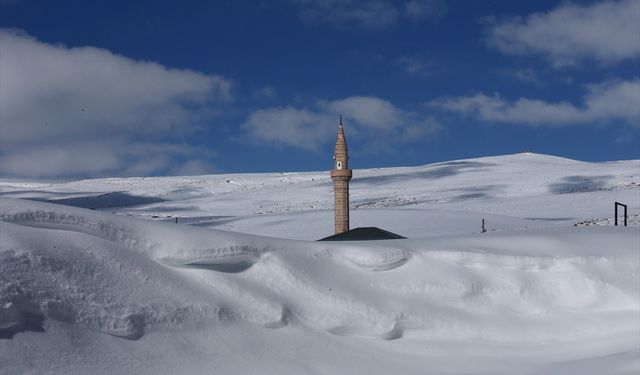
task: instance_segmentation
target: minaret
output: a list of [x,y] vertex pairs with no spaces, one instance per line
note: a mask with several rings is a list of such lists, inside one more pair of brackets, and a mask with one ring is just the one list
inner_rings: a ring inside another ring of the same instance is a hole
[[331,172],[331,177],[334,182],[335,227],[335,233],[338,234],[349,230],[349,182],[352,177],[352,171],[348,167],[348,151],[342,121],[341,114],[338,129],[334,155],[334,167]]

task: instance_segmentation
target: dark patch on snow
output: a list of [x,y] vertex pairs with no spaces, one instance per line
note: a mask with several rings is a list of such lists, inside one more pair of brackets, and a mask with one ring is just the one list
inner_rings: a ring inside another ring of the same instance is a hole
[[180,218],[180,223],[194,226],[207,227],[214,225],[219,225],[234,221],[239,217],[233,216],[197,216],[195,217]]
[[[171,213],[185,211],[195,210],[195,211],[199,210],[198,206],[193,205],[179,206],[174,205],[170,206],[162,206],[158,205],[158,206],[149,207],[145,208],[138,208],[135,210],[139,212],[160,213],[168,212]],[[172,202],[164,200],[163,202]]]
[[369,329],[368,327],[360,326],[341,325],[330,328],[327,331],[332,334],[340,336],[348,336],[363,337],[376,338],[388,341],[398,339],[403,337],[404,333],[404,329],[399,323],[395,323],[393,327],[390,331],[382,333],[376,333],[374,329]]
[[376,184],[382,184],[398,182],[409,180],[418,179],[432,180],[456,175],[461,173],[482,171],[487,167],[494,166],[497,164],[484,162],[470,161],[458,161],[438,164],[424,171],[408,172],[401,172],[387,175],[375,176],[354,177],[353,184],[365,183]]
[[146,325],[146,319],[144,314],[140,313],[132,314],[125,317],[125,320],[127,324],[127,329],[121,332],[113,331],[104,332],[112,336],[124,339],[131,340],[137,340],[144,336],[145,332],[144,329]]
[[294,321],[295,319],[293,314],[289,307],[285,306],[282,306],[282,309],[280,319],[274,322],[269,323],[265,324],[265,328],[276,329],[284,327],[288,325]]
[[12,339],[17,333],[29,331],[40,332],[44,332],[43,324],[45,319],[44,315],[38,306],[22,296],[14,296],[10,302],[0,308],[0,339]]
[[186,266],[193,268],[197,268],[210,270],[219,272],[228,273],[239,273],[244,271],[250,268],[256,262],[252,260],[240,260],[233,262],[221,262],[217,263],[211,262],[195,262],[186,264]]
[[46,200],[46,202],[53,203],[82,208],[93,208],[98,209],[120,207],[129,207],[154,203],[164,202],[165,200],[157,197],[137,196],[122,192],[112,192],[98,195]]
[[457,196],[452,199],[452,201],[462,200],[477,199],[486,198],[490,196],[484,193],[468,193],[466,194],[462,194]]
[[577,192],[590,192],[603,190],[607,190],[607,182],[614,177],[610,175],[592,176],[585,176],[577,175],[564,177],[560,182],[549,184],[549,192],[557,194],[561,194]]
[[394,340],[402,338],[404,335],[404,328],[402,324],[398,322],[396,322],[391,330],[380,336],[381,339],[386,340]]

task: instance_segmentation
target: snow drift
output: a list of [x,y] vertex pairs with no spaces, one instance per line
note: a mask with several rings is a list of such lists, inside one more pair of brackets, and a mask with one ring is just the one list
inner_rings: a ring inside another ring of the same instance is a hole
[[[531,203],[538,192],[502,199],[498,215],[484,211],[500,198],[465,200],[472,212],[459,211],[460,200],[451,198],[451,209],[397,210],[386,208],[382,211],[389,221],[404,222],[409,239],[368,242],[315,242],[283,239],[128,217],[89,209],[15,198],[0,198],[0,373],[167,373],[178,372],[263,373],[267,372],[362,373],[514,373],[637,373],[640,365],[640,234],[637,227],[573,226],[584,208],[570,206],[593,196],[594,191],[561,191],[570,203],[561,210],[570,216],[553,220],[506,215],[510,204],[516,213],[525,211],[521,205]],[[325,212],[321,207],[308,212],[243,218],[234,222],[279,231],[295,221],[306,236],[319,235],[313,221]],[[141,203],[145,206],[123,208],[128,212],[195,203],[202,202],[201,191],[195,196]],[[448,232],[416,235],[416,217],[451,225]],[[481,217],[489,217],[497,227],[483,235],[469,228]],[[624,178],[597,194],[636,194],[624,188],[631,182]],[[538,199],[540,217],[553,218],[558,207],[543,209],[544,197]],[[496,180],[507,164],[494,159]],[[360,210],[363,219],[374,218],[377,210]],[[412,179],[399,168],[393,178]],[[383,177],[371,180],[371,195]],[[417,196],[420,190],[409,182],[406,186]],[[21,193],[14,183],[12,194],[35,194]],[[48,192],[47,200],[61,195]]]

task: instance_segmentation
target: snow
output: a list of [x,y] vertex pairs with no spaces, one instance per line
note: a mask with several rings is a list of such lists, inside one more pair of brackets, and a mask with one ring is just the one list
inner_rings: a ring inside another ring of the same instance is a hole
[[[409,239],[365,242],[314,242],[332,233],[332,186],[327,172],[218,175],[190,177],[121,178],[59,182],[0,181],[0,373],[368,373],[372,374],[409,373],[638,374],[640,363],[640,160],[591,163],[528,153],[440,163],[418,167],[355,170],[352,185],[352,226],[377,226],[405,236]],[[614,200],[629,204],[630,227],[612,226]],[[488,232],[481,233],[481,219],[486,219]]]

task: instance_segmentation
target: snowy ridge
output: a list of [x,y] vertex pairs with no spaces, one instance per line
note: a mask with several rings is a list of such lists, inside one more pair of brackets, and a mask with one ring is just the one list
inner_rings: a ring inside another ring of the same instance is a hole
[[[194,262],[210,259],[251,256],[256,257],[271,247],[279,247],[280,242],[271,239],[213,230],[202,231],[191,227],[176,227],[169,224],[158,223],[162,231],[149,223],[75,208],[68,208],[64,211],[56,210],[59,206],[43,203],[2,198],[5,211],[0,216],[2,221],[21,225],[46,229],[56,229],[82,233],[102,239],[132,250],[150,254],[159,259],[164,258],[176,262]],[[158,237],[157,232],[161,232],[165,234]],[[192,232],[199,235],[191,236]],[[254,245],[260,243],[259,247]]]

